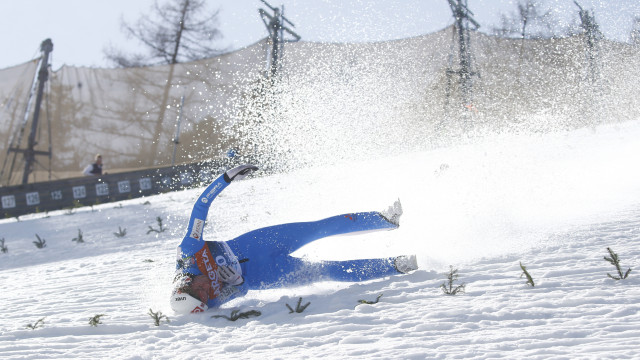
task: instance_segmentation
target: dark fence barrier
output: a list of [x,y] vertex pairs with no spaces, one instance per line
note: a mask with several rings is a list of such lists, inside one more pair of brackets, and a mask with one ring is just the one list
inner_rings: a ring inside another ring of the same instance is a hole
[[72,178],[47,182],[34,183],[0,188],[0,194],[2,213],[5,218],[19,216],[25,214],[85,206],[136,198],[182,189],[206,185],[233,165],[231,159],[225,159],[200,163],[157,168],[91,177]]

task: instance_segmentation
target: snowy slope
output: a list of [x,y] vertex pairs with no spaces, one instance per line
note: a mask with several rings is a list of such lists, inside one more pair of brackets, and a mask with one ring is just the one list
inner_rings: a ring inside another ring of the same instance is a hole
[[[201,188],[76,210],[71,214],[61,211],[0,221],[0,235],[9,251],[0,255],[0,357],[4,359],[63,358],[163,359],[216,357],[229,358],[391,358],[414,359],[463,358],[640,358],[637,342],[640,337],[640,209],[640,121],[570,132],[532,135],[502,135],[465,145],[347,165],[343,164],[251,179],[232,184],[213,204],[204,238],[227,239],[256,228],[284,222],[316,219],[344,212],[382,209],[400,197],[405,211],[399,230],[379,234],[325,239],[301,249],[297,255],[317,259],[340,259],[417,253],[421,271],[363,283],[319,283],[303,287],[250,292],[246,297],[204,314],[178,316],[168,306],[176,246],[183,235],[192,204]],[[440,289],[450,265],[459,270],[459,283],[466,283],[466,293],[447,297]],[[634,268],[627,280],[617,282],[606,277],[616,269],[603,259],[609,246],[619,255],[624,269]],[[211,315],[228,315],[234,310],[259,310],[262,316],[231,322]],[[148,309],[166,314],[171,320],[155,327]],[[520,262],[527,266],[537,285],[531,288],[521,276]],[[299,298],[310,304],[304,312],[291,314],[285,304],[295,307]],[[147,234],[149,227],[158,228],[156,217],[161,217],[167,232]],[[35,248],[35,233],[47,240],[45,249]],[[89,318],[103,313],[102,324],[91,328]],[[34,330],[25,328],[43,317],[44,325]],[[378,304],[359,304],[358,300],[374,300],[382,293]],[[127,228],[125,238],[115,237],[118,227]],[[73,242],[81,229],[85,243]]]

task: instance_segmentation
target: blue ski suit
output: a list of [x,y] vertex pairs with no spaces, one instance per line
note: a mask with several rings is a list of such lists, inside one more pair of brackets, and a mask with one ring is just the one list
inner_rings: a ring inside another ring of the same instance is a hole
[[[272,288],[290,285],[298,285],[320,280],[351,281],[359,281],[378,278],[399,273],[393,265],[394,258],[311,262],[289,255],[294,251],[315,240],[330,236],[363,231],[395,229],[399,226],[388,221],[378,212],[364,212],[339,215],[317,221],[290,223],[261,228],[244,234],[228,241],[205,241],[202,236],[209,208],[213,200],[231,183],[235,176],[229,176],[230,170],[213,181],[198,198],[194,206],[189,222],[186,235],[179,246],[176,269],[177,276],[187,276],[192,277],[203,274],[207,275],[212,284],[207,307],[216,307],[234,298],[246,294],[248,290]],[[244,276],[244,282],[236,285],[226,283],[219,278],[218,267],[223,265],[231,267],[240,275]]]

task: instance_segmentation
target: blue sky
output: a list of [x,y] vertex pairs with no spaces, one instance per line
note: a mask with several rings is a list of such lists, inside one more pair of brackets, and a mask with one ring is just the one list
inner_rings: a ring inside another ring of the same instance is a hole
[[[141,14],[149,11],[154,0],[119,0],[99,1],[77,0],[25,0],[17,1],[1,0],[0,5],[0,69],[16,65],[38,56],[40,43],[47,38],[51,38],[54,44],[53,61],[54,70],[63,65],[110,67],[104,58],[103,50],[109,43],[120,48],[133,50],[138,44],[133,40],[126,39],[120,28],[121,18],[133,23]],[[447,0],[270,0],[271,5],[285,5],[285,15],[293,21],[296,26],[295,30],[307,41],[375,41],[401,38],[419,35],[442,29],[453,22]],[[220,26],[224,37],[220,42],[221,47],[232,49],[248,45],[264,37],[267,33],[258,15],[257,9],[265,6],[258,0],[210,0],[211,7],[220,9]],[[597,20],[606,36],[619,41],[627,41],[633,17],[640,16],[640,0],[578,0],[583,7],[594,11]],[[487,31],[498,22],[500,14],[514,11],[516,0],[469,0],[469,6],[482,26],[481,30]],[[552,8],[561,16],[577,18],[577,8],[572,0],[545,0],[545,4]]]

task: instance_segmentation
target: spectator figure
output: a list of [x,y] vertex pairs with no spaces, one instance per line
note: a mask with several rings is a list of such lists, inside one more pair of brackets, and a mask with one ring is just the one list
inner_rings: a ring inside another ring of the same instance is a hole
[[88,176],[99,176],[103,174],[102,169],[102,156],[98,153],[95,157],[95,162],[91,164],[88,165],[83,171],[83,175]]

